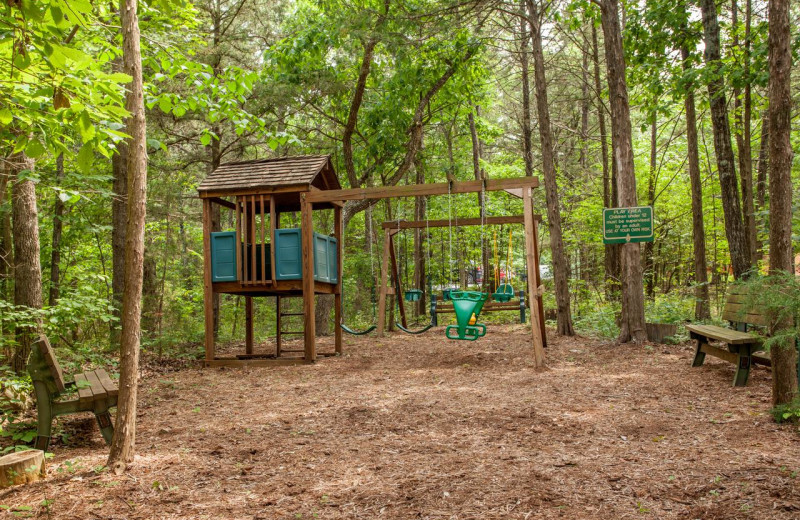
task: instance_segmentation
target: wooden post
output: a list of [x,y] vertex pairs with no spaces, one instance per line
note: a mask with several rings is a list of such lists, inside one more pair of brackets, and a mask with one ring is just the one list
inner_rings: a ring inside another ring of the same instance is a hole
[[281,357],[282,337],[282,307],[281,296],[276,296],[276,357]]
[[342,330],[341,326],[342,318],[342,300],[343,268],[342,261],[344,244],[343,227],[343,215],[342,208],[338,205],[334,207],[334,237],[337,242],[337,282],[334,295],[334,311],[335,315],[334,324],[335,329],[334,333],[335,345],[335,351],[338,355],[342,353]]
[[315,332],[315,292],[314,269],[312,204],[306,201],[307,193],[301,193],[301,236],[303,269],[302,274],[304,326],[304,360],[309,361],[315,361],[316,357]]
[[[534,220],[533,227],[533,239],[536,281],[536,286],[539,287],[542,285],[541,280],[540,266],[539,257],[540,257],[538,247],[539,243],[538,230],[539,220]],[[536,302],[531,304],[538,306],[539,322],[543,347],[547,348],[547,341],[543,303],[543,295],[539,294],[536,297]],[[533,323],[533,315],[531,320]]]
[[[534,222],[531,201],[531,189],[525,186],[522,190],[523,213],[525,232],[525,243],[527,266],[527,274],[529,294],[531,298],[538,298],[539,291],[536,282],[537,278],[535,270],[537,265],[536,255],[535,234]],[[544,366],[544,354],[541,329],[540,330],[539,306],[532,303],[530,307],[531,309],[531,341],[533,349],[535,367],[539,368]]]
[[[260,195],[261,235],[261,283],[266,284],[267,280],[270,279],[266,271],[266,262],[267,258],[266,249],[266,216],[267,214],[265,206],[265,199],[264,195]],[[270,201],[270,198],[266,199]]]
[[379,338],[383,335],[385,328],[386,299],[387,295],[387,283],[389,264],[389,252],[391,236],[389,229],[384,229],[384,243],[379,282],[379,300],[378,305],[377,328],[376,333]]
[[203,199],[203,244],[204,250],[203,254],[204,264],[204,308],[205,330],[205,356],[206,365],[215,358],[215,354],[214,321],[212,275],[211,270],[211,253],[210,234],[212,229],[211,218],[211,201],[207,199]]
[[244,281],[244,269],[242,259],[242,243],[243,239],[242,226],[242,197],[237,196],[236,201],[236,237],[235,242],[236,252],[235,250],[237,265],[237,279],[240,284]]
[[279,228],[279,220],[275,205],[275,198],[270,197],[269,201],[270,207],[270,235],[271,267],[271,278],[275,283],[276,279],[276,264],[277,254],[275,246],[275,230]]
[[246,354],[251,355],[253,354],[254,340],[253,334],[254,330],[253,317],[253,298],[249,296],[245,296],[245,348]]

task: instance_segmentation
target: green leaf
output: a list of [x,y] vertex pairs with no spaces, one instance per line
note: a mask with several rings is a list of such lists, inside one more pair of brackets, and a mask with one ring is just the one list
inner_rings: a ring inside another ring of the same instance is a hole
[[78,153],[77,160],[79,168],[86,174],[91,173],[91,169],[94,158],[94,154],[92,146],[89,144],[84,144]]
[[203,146],[208,146],[211,142],[211,135],[207,133],[205,133],[200,136],[200,141]]
[[87,111],[83,111],[80,116],[78,121],[79,125],[79,130],[83,143],[86,143],[94,138],[96,130],[91,120]]
[[159,99],[159,107],[163,112],[168,114],[171,110],[173,106],[172,101],[166,96],[164,96]]
[[13,115],[11,111],[7,108],[2,108],[4,109],[0,109],[0,124],[5,125],[3,126],[7,125],[11,123],[13,119]]
[[28,144],[25,150],[25,154],[29,157],[34,159],[38,158],[44,154],[46,150],[44,146],[38,139],[34,139]]

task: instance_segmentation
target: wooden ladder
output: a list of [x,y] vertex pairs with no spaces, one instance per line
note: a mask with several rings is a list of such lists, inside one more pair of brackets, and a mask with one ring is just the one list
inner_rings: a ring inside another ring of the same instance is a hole
[[304,336],[304,332],[302,322],[299,331],[295,330],[284,330],[283,327],[285,322],[284,318],[304,317],[304,313],[293,310],[284,311],[283,299],[300,297],[276,296],[276,357],[280,357],[284,353],[304,353],[304,349],[283,350],[282,346],[283,336]]

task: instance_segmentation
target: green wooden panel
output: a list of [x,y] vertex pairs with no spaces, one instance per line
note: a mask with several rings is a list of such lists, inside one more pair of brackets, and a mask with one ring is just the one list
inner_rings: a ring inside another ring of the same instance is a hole
[[236,245],[236,232],[211,232],[211,256],[212,282],[228,282],[237,280]]

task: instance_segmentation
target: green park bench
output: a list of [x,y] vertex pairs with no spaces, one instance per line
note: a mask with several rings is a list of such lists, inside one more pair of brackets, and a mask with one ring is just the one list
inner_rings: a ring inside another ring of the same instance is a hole
[[[114,429],[109,410],[117,405],[118,389],[117,384],[111,379],[106,371],[101,369],[75,374],[73,382],[64,382],[62,371],[47,337],[42,334],[34,343],[28,365],[28,371],[33,382],[37,402],[38,432],[35,448],[46,451],[50,443],[52,422],[55,416],[85,412],[93,412],[97,420],[102,435],[106,443],[110,444]],[[71,396],[65,399],[59,399],[62,393],[72,388],[77,389],[77,397]]]
[[[771,365],[769,358],[754,354],[762,349],[762,339],[758,336],[748,332],[748,328],[752,326],[764,327],[768,326],[768,317],[756,310],[747,307],[749,296],[747,290],[740,286],[735,285],[730,288],[723,311],[722,318],[730,323],[732,328],[728,328],[710,325],[686,325],[692,340],[697,340],[696,351],[692,366],[697,367],[702,365],[707,354],[735,364],[736,368],[733,380],[733,386],[746,386],[751,366],[755,364]],[[711,345],[711,341],[726,345],[727,350]]]

